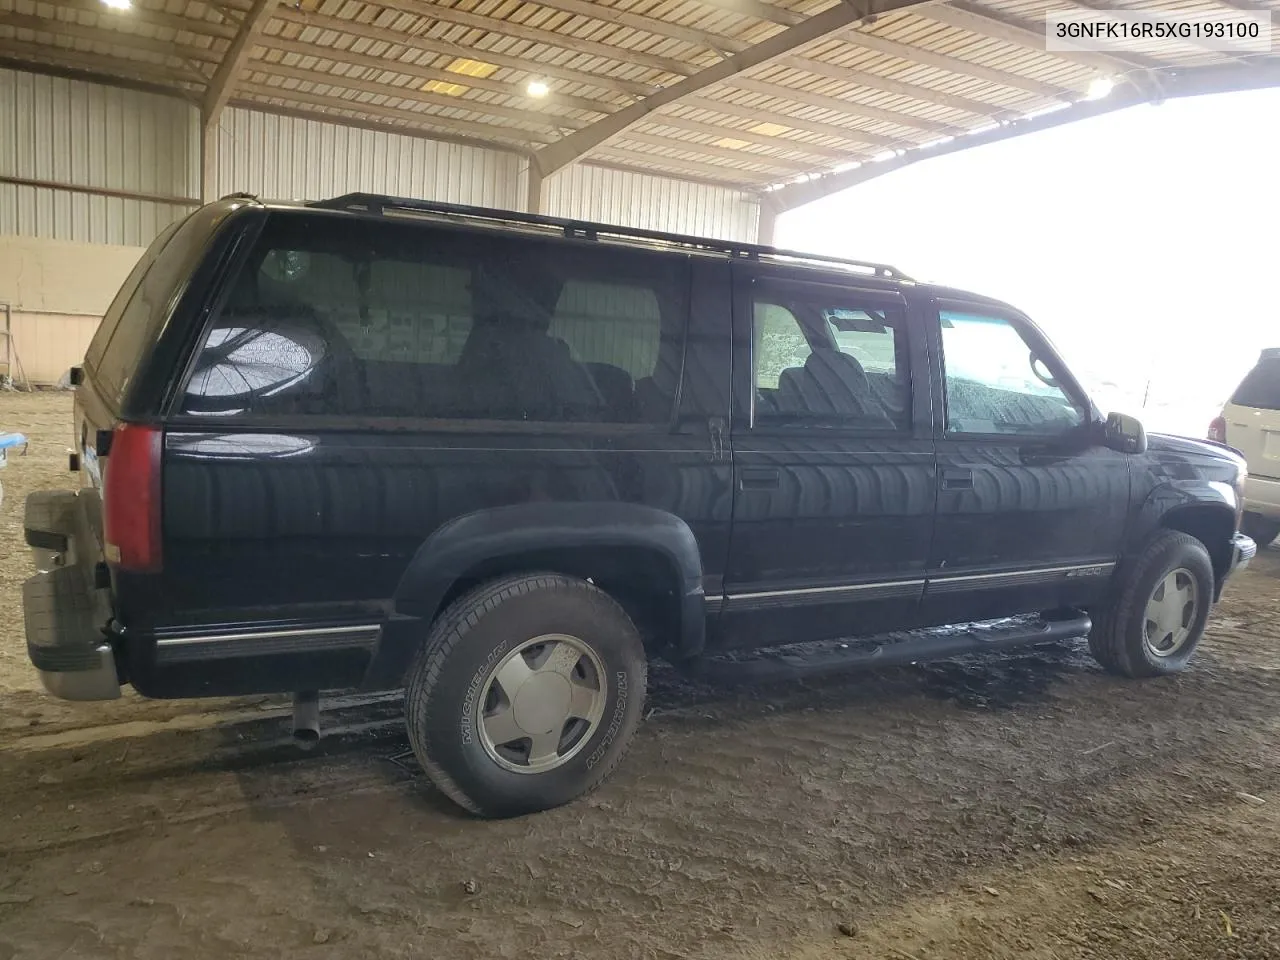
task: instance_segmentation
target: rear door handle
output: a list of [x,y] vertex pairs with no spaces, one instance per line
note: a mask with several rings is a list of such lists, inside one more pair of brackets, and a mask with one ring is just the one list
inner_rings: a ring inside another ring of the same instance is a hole
[[754,489],[760,490],[765,489],[777,489],[780,485],[780,473],[778,469],[772,468],[742,469],[739,481],[741,489],[745,490]]
[[951,468],[942,470],[941,481],[941,488],[951,490],[972,490],[974,485],[972,470]]

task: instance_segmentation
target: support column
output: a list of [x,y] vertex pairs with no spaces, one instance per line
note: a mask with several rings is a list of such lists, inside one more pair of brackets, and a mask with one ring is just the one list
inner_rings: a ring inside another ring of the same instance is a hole
[[523,206],[524,212],[535,214],[541,214],[545,212],[545,181],[539,168],[536,159],[530,156],[527,161],[527,166],[524,173],[523,192]]
[[774,242],[778,209],[768,194],[760,194],[760,200],[756,242],[760,245],[767,246],[773,246]]
[[219,194],[218,185],[218,168],[217,147],[218,117],[211,117],[202,110],[200,127],[201,149],[201,164],[200,168],[201,184],[201,199],[207,203],[217,199]]
[[278,0],[254,0],[253,5],[240,22],[240,27],[209,82],[204,94],[201,113],[201,195],[206,202],[217,198],[217,128],[222,111],[234,93],[236,81],[251,60],[254,47],[277,6]]

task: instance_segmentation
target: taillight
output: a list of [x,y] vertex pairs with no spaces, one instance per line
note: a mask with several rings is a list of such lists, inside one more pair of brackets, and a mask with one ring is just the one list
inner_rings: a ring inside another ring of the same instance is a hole
[[1227,442],[1226,431],[1226,422],[1224,417],[1220,416],[1212,420],[1209,427],[1207,436],[1209,440],[1225,444]]
[[116,428],[111,438],[103,480],[105,554],[108,561],[123,570],[135,572],[155,572],[161,570],[161,456],[162,434],[157,427],[125,424]]

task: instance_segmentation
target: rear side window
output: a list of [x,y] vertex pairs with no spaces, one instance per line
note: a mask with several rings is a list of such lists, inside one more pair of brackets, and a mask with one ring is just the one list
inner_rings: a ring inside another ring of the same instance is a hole
[[910,428],[910,386],[904,312],[900,304],[863,303],[858,294],[823,287],[788,288],[775,291],[763,290],[755,294],[753,306],[753,362],[756,424],[802,424],[871,431],[904,431]]
[[1269,356],[1261,358],[1258,363],[1243,380],[1231,398],[1231,402],[1236,405],[1259,409],[1280,410],[1280,356]]
[[232,287],[226,304],[212,326],[185,392],[184,411],[201,416],[342,415],[543,422],[667,423],[681,366],[687,309],[688,263],[684,256],[564,244],[540,239],[470,233],[422,225],[285,214],[273,217]]
[[113,337],[144,276],[177,229],[179,224],[173,223],[159,234],[136,263],[107,310],[92,339],[86,353],[85,364],[91,371],[97,371]]
[[86,359],[86,367],[102,395],[119,405],[144,357],[150,349],[178,299],[186,288],[186,283],[219,220],[226,216],[226,210],[206,207],[169,227],[157,237],[132,272],[111,306],[91,343]]

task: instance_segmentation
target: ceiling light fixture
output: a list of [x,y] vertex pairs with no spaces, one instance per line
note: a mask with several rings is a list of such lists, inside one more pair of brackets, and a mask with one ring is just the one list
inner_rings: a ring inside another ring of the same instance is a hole
[[1115,86],[1115,82],[1111,77],[1101,76],[1095,78],[1090,82],[1086,96],[1086,100],[1099,100],[1108,96],[1113,90]]
[[541,98],[547,96],[550,91],[548,84],[540,80],[531,80],[526,89],[529,96],[536,98]]
[[130,0],[102,0],[105,6],[113,9],[122,10],[130,9],[132,4]]

